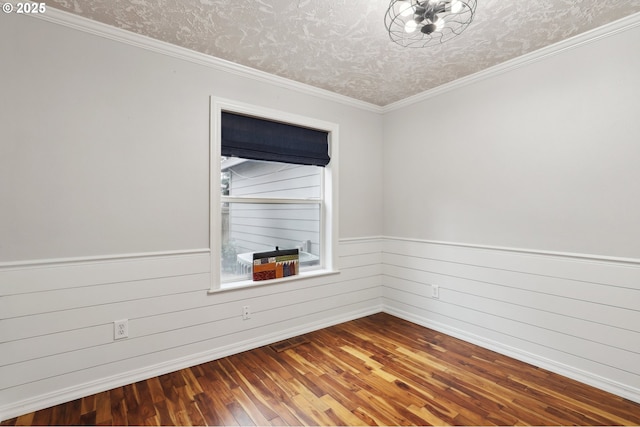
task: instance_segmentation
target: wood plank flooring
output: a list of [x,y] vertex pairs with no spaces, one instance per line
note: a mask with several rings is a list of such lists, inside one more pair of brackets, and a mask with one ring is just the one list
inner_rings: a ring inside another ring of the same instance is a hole
[[388,315],[381,313],[304,335],[300,344],[279,352],[267,346],[98,394],[2,422],[2,426],[27,425],[376,425],[640,425],[640,405],[563,377]]

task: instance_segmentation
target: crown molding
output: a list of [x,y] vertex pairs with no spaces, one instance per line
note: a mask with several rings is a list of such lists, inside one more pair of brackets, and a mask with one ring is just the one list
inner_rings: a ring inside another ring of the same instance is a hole
[[382,114],[383,107],[299,82],[272,74],[199,52],[158,40],[83,17],[61,10],[49,6],[45,13],[24,15],[101,37],[158,53],[177,59],[184,60],[220,71],[227,72],[238,76],[273,85],[360,109]]
[[25,15],[32,17],[151,51],[257,81],[273,85],[375,113],[384,114],[434,97],[442,94],[507,72],[547,58],[563,52],[640,26],[640,13],[637,13],[513,59],[481,71],[384,106],[380,106],[265,72],[256,69],[165,42],[95,21],[61,10],[49,7],[46,14],[33,14]]
[[640,13],[634,14],[602,26],[518,57],[481,71],[409,97],[382,107],[382,112],[386,113],[406,107],[456,89],[502,74],[561,53],[567,50],[573,49],[631,29],[640,26]]

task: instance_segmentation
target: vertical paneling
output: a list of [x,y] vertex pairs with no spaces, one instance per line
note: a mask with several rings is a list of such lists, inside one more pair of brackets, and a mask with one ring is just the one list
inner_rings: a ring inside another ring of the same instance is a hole
[[[640,264],[632,262],[581,258],[557,254],[527,253],[514,250],[471,247],[414,240],[389,238],[385,240],[382,257],[383,269],[383,297],[386,308],[390,312],[505,353],[634,399],[640,400]],[[433,297],[433,287],[438,287],[439,297]]]
[[[380,311],[380,241],[360,239],[340,243],[339,274],[207,295],[210,285],[209,254],[177,255],[154,258],[83,262],[2,269],[0,275],[0,420],[131,382],[245,350],[339,322]],[[113,341],[113,320],[129,319],[129,339]],[[242,305],[251,305],[251,319],[243,320],[241,314]],[[22,291],[16,281],[28,284]]]

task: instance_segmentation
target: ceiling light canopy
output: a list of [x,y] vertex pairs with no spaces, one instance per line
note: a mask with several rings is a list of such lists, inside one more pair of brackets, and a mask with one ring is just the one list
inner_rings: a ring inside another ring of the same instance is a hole
[[390,4],[385,15],[385,25],[392,41],[404,47],[421,48],[443,43],[459,35],[467,28],[474,18],[476,6],[476,0],[391,0]]

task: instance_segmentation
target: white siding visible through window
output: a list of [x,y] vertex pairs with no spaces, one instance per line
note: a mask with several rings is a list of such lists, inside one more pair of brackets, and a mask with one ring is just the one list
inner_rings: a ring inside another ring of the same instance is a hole
[[[248,278],[249,269],[246,262],[252,252],[269,251],[276,247],[289,249],[298,248],[301,254],[301,265],[302,269],[320,264],[321,246],[322,167],[307,166],[233,158],[222,162],[221,170],[229,182],[221,191],[227,196],[222,207],[222,225],[223,281]],[[235,197],[249,197],[253,199],[290,199],[315,200],[317,203],[275,203],[271,204],[257,203],[233,203]]]
[[261,251],[267,251],[272,250],[277,246],[281,248],[297,248],[301,251],[308,252],[319,256],[319,212],[318,205],[274,205],[266,206],[258,204],[232,204],[229,208],[229,224],[230,238],[234,243],[238,252]]
[[[314,204],[272,205],[230,203],[229,209],[229,236],[239,253],[259,250],[264,251],[272,250],[276,246],[283,248],[295,248],[320,256],[320,216],[319,205]],[[317,167],[253,161],[249,160],[228,169],[230,173],[229,196],[237,196],[286,198],[320,198],[322,168]]]
[[317,167],[268,162],[262,162],[248,160],[227,168],[231,174],[230,179],[230,196],[268,197],[279,198],[321,198],[321,169]]
[[[338,231],[337,191],[338,187],[338,125],[288,113],[224,100],[212,97],[211,184],[211,228],[210,245],[212,265],[212,293],[249,286],[251,277],[252,257],[254,252],[271,251],[275,249],[300,249],[300,274],[294,277],[277,280],[294,280],[336,273],[336,250]],[[223,111],[326,132],[330,162],[324,167],[238,158],[232,153],[230,158],[222,156],[222,127]]]

